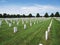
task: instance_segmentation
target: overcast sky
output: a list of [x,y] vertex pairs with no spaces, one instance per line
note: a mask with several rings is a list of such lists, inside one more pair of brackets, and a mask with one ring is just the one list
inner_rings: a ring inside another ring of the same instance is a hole
[[44,15],[44,13],[48,12],[49,14],[54,13],[57,11],[60,13],[60,0],[0,0],[0,13],[15,14],[24,14],[28,15],[29,13],[33,13],[31,14],[36,15],[36,13],[40,13],[40,15]]

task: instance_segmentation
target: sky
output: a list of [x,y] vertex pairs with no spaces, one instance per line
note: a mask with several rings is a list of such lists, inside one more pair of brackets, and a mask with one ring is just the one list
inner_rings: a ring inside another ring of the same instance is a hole
[[47,12],[49,15],[52,13],[56,14],[54,13],[58,11],[60,14],[60,0],[0,0],[0,13],[4,14],[2,13],[13,14],[24,14],[28,15],[29,13],[33,13],[31,14],[36,15],[36,13],[40,13],[38,14],[43,15]]

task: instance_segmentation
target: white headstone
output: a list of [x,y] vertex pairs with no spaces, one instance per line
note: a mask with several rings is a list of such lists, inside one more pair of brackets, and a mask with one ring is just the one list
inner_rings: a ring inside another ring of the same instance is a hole
[[17,22],[17,26],[19,23],[20,22]]
[[17,31],[17,27],[14,27],[14,33],[18,32]]
[[35,25],[35,22],[34,23]]
[[24,29],[26,29],[26,24],[24,24]]
[[9,23],[9,27],[11,27],[11,23]]
[[24,21],[22,19],[22,24],[24,24]]
[[48,32],[50,32],[50,25],[48,28]]
[[7,22],[9,21],[5,20],[7,24],[9,23]]
[[32,26],[32,23],[30,23],[30,26]]
[[51,27],[51,22],[49,26]]
[[51,27],[52,23],[52,19],[51,22],[49,26]]
[[51,21],[48,28],[48,32],[50,32],[51,24],[52,26],[52,21]]
[[13,20],[13,25],[15,23]]
[[48,31],[46,31],[45,34],[45,38],[47,41],[48,37]]
[[38,45],[42,45],[44,44],[40,44]]

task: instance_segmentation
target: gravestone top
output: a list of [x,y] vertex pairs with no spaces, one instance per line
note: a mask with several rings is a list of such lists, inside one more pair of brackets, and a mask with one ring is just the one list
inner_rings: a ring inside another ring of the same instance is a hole
[[38,45],[42,45],[44,44],[40,44]]

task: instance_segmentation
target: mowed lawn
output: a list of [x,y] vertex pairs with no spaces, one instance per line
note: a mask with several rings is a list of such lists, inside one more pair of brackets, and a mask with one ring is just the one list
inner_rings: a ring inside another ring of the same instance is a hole
[[52,22],[51,30],[49,34],[49,38],[47,42],[47,45],[60,45],[60,21],[59,21],[55,19],[53,19],[53,24]]
[[[49,37],[47,41],[45,39],[45,32],[47,29],[51,21],[51,19],[48,19],[44,20],[38,20],[38,24],[36,19],[35,23],[35,25],[33,20],[32,22],[32,26],[30,26],[30,24],[29,19],[27,24],[26,22],[24,23],[28,26],[27,27],[25,30],[23,26],[25,25],[23,23],[22,25],[22,20],[19,20],[19,24],[17,25],[16,22],[11,24],[13,25],[10,27],[9,26],[5,21],[4,19],[2,22],[2,26],[0,26],[0,45],[39,45],[41,43],[44,45],[59,45],[60,39],[59,40],[60,35],[60,31],[59,33],[60,27],[60,22],[54,19],[53,19],[52,23],[53,22],[51,27],[51,31],[49,33]],[[14,33],[13,27],[17,26],[16,27],[17,27],[17,31],[18,32]],[[10,21],[9,20],[9,22],[10,22]]]

